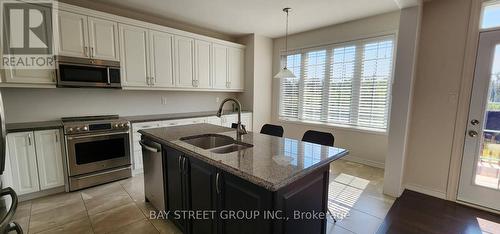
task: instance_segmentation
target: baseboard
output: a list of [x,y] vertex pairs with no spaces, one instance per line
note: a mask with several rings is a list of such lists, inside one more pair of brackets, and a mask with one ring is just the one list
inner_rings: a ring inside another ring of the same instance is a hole
[[65,192],[65,187],[63,186],[59,186],[61,187],[58,187],[46,190],[36,192],[27,194],[19,195],[18,197],[20,202],[34,199],[51,195]]
[[446,199],[446,192],[440,191],[435,190],[426,188],[419,185],[413,184],[405,184],[404,187],[409,190],[410,190],[424,194],[435,197],[443,199]]
[[143,170],[141,167],[140,169],[136,169],[132,170],[132,176],[137,176],[135,175],[143,174]]
[[354,162],[370,166],[378,168],[383,169],[385,168],[385,164],[380,162],[375,161],[363,158],[350,155],[349,155],[343,158],[345,160]]

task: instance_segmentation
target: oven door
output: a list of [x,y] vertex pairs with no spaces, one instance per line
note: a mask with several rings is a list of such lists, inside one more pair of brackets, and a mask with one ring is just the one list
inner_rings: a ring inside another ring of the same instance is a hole
[[87,135],[66,136],[67,151],[69,175],[72,176],[79,175],[87,173],[96,172],[117,167],[131,165],[130,154],[129,132],[117,132],[113,133],[107,133]]

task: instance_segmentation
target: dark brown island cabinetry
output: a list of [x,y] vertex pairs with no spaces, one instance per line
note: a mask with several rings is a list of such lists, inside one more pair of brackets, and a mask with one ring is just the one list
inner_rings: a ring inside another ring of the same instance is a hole
[[163,144],[162,149],[164,161],[166,191],[165,200],[166,208],[169,213],[169,217],[182,232],[190,234],[277,233],[326,233],[326,219],[306,219],[306,211],[309,215],[314,213],[318,214],[326,212],[329,168],[328,164],[275,191],[271,191],[216,167],[197,158],[167,146]]

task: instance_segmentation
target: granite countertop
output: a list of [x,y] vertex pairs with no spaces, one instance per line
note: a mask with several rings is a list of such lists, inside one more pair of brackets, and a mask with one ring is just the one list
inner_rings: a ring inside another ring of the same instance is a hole
[[[177,119],[202,117],[215,116],[217,112],[217,110],[214,111],[196,112],[181,113],[163,114],[148,115],[126,116],[122,117],[133,123],[136,122],[144,122],[153,121],[170,120]],[[237,112],[225,111],[222,113],[225,115],[233,114],[237,114]],[[242,111],[242,113],[249,113],[249,111]]]
[[236,134],[234,129],[227,128],[209,124],[194,124],[179,126],[141,130],[138,132],[155,141],[183,152],[225,171],[272,191],[276,191],[312,172],[316,169],[324,166],[348,154],[347,150],[333,147],[329,147],[288,138],[283,138],[250,132],[242,137],[243,142],[254,145],[253,147],[226,154],[218,154],[197,147],[184,142],[178,139],[183,137],[214,133],[229,136],[235,138]]
[[[142,122],[155,121],[168,120],[189,118],[206,117],[211,116],[215,116],[217,111],[207,111],[203,112],[177,113],[167,114],[147,115],[127,116],[121,117],[133,123],[136,122]],[[50,121],[22,122],[20,123],[7,123],[6,126],[7,133],[30,131],[44,130],[62,128],[62,124],[61,120],[52,120]],[[237,112],[224,111],[224,115],[232,114],[236,114]],[[249,113],[249,111],[242,111],[242,113]]]
[[44,130],[62,128],[62,124],[61,120],[54,120],[52,121],[28,122],[20,123],[7,123],[6,125],[6,129],[7,133],[20,132],[27,131]]

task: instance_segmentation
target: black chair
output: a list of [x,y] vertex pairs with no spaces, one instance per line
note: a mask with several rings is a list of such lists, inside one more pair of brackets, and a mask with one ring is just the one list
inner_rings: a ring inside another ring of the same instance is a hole
[[333,147],[334,145],[334,138],[333,134],[325,132],[315,131],[313,130],[309,130],[305,132],[303,136],[302,141],[329,146]]
[[283,137],[284,130],[282,126],[274,125],[270,124],[266,124],[264,125],[263,125],[260,132],[261,134],[265,134],[278,137]]

